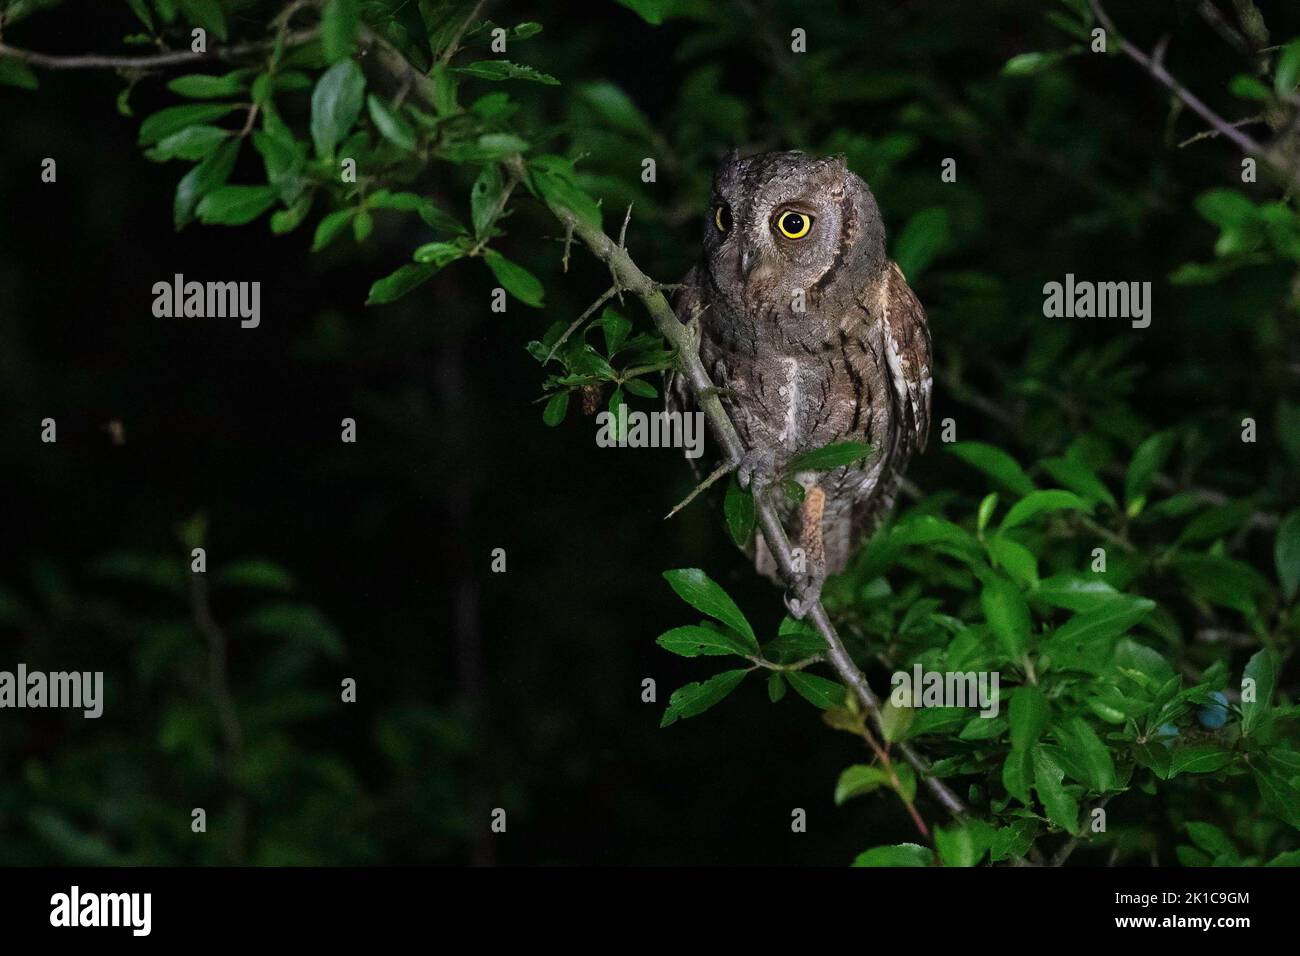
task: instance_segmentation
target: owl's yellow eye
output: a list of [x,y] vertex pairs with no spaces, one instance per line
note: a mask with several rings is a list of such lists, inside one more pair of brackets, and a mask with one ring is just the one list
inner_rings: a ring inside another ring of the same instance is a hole
[[723,204],[716,207],[715,212],[715,224],[719,231],[725,234],[731,230],[732,222],[729,207]]
[[779,215],[776,222],[777,228],[782,235],[789,239],[799,239],[807,234],[812,224],[812,217],[802,213],[788,211]]

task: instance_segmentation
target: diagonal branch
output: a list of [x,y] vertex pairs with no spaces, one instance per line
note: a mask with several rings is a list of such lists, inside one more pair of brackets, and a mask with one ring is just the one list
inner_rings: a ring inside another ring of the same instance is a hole
[[1159,45],[1155,53],[1147,54],[1122,37],[1115,25],[1098,0],[1089,0],[1093,12],[1105,30],[1117,40],[1121,51],[1144,69],[1157,81],[1221,135],[1235,144],[1245,155],[1256,158],[1273,168],[1293,189],[1300,190],[1300,172],[1293,163],[1261,143],[1217,114],[1198,97],[1180,83],[1168,72],[1163,63],[1163,44]]
[[[742,459],[745,449],[698,354],[698,346],[685,325],[681,323],[658,285],[638,268],[625,250],[600,229],[561,207],[555,214],[609,269],[617,285],[637,296],[648,310],[657,329],[676,351],[675,366],[686,382],[699,406],[703,410],[725,455],[733,465]],[[880,705],[865,676],[852,659],[819,600],[808,609],[808,617],[828,647],[828,658],[839,677],[880,727]],[[761,529],[785,582],[792,583],[798,579],[788,537],[771,501],[760,495],[754,499]],[[907,744],[898,744],[899,751],[917,771],[937,799],[953,814],[964,815],[967,811],[962,801],[940,780],[932,776],[927,762]]]

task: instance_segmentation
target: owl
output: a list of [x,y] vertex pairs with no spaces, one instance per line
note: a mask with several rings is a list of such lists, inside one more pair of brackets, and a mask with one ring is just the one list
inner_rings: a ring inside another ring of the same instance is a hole
[[[797,152],[771,152],[740,159],[734,150],[717,169],[703,243],[703,260],[686,275],[674,303],[678,316],[697,330],[701,357],[748,451],[736,470],[741,484],[771,497],[792,541],[804,550],[806,575],[786,597],[791,610],[799,615],[819,594],[824,578],[843,569],[858,544],[872,533],[891,508],[910,455],[925,448],[930,417],[931,345],[925,313],[898,266],[887,257],[881,212],[867,184],[848,169],[842,157],[819,159]],[[850,439],[870,443],[866,459],[828,471],[787,472],[789,463],[806,452]],[[776,561],[758,534],[747,548],[760,572],[779,581]],[[689,407],[689,395],[679,379],[667,391],[669,408]],[[802,485],[803,495],[791,494],[783,477]]]

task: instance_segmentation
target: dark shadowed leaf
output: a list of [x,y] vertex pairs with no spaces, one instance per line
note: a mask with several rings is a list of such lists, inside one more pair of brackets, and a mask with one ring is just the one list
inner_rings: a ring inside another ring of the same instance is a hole
[[729,695],[744,678],[749,671],[742,669],[737,669],[720,673],[702,683],[692,682],[673,692],[660,724],[661,728],[669,726],[678,720],[695,716],[712,707]]
[[496,278],[507,292],[526,305],[538,308],[543,306],[543,288],[539,280],[523,267],[513,262],[494,250],[489,249],[484,251],[484,258]]
[[837,682],[803,671],[787,671],[785,675],[791,686],[803,697],[815,706],[824,710],[844,704],[845,688]]
[[317,82],[312,94],[310,130],[317,157],[332,157],[335,148],[355,123],[363,106],[365,78],[358,65],[353,60],[342,60],[323,73]]

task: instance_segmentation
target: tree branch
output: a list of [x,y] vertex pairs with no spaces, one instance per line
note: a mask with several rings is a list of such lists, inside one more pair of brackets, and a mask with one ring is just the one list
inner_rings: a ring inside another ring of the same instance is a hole
[[[564,208],[553,210],[567,229],[571,230],[610,271],[616,285],[637,296],[645,306],[657,329],[676,351],[675,366],[707,418],[727,460],[734,466],[743,456],[745,448],[698,354],[698,345],[684,324],[680,322],[658,284],[642,272],[624,249],[602,231]],[[843,684],[854,694],[880,728],[880,704],[862,671],[856,666],[819,600],[808,608],[808,616],[827,646],[829,660]],[[760,494],[755,500],[759,524],[784,580],[790,584],[797,580],[790,543],[772,502]],[[925,760],[906,744],[898,744],[899,751],[916,770],[938,801],[955,816],[968,813],[964,803],[940,780],[932,776]]]
[[1246,155],[1260,160],[1270,166],[1287,181],[1290,188],[1300,190],[1300,171],[1291,163],[1218,115],[1193,93],[1177,81],[1163,66],[1163,45],[1152,55],[1147,54],[1122,37],[1115,25],[1098,0],[1090,0],[1091,7],[1099,22],[1119,43],[1121,52],[1145,69],[1149,74],[1221,135],[1231,141]]
[[[122,69],[145,71],[215,61],[223,62],[237,60],[273,49],[279,38],[219,46],[201,53],[186,50],[136,56],[104,54],[54,55],[12,47],[0,41],[0,56],[12,57],[38,68],[56,70]],[[316,38],[317,30],[312,28],[286,34],[283,41],[286,46],[297,46]]]

